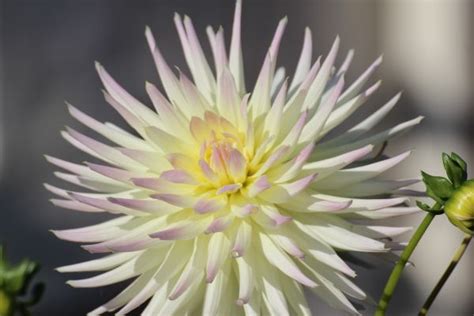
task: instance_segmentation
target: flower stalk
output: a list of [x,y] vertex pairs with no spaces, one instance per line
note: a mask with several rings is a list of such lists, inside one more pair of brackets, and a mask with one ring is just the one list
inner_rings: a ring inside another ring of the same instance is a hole
[[419,242],[434,218],[437,214],[432,212],[428,212],[425,216],[423,220],[410,240],[407,246],[402,253],[400,259],[397,263],[392,272],[387,282],[377,308],[375,315],[377,316],[381,316],[385,315],[386,310],[403,271],[406,265]]
[[456,251],[450,263],[425,302],[423,306],[418,315],[421,316],[427,315],[428,311],[431,306],[444,285],[452,273],[463,256],[472,238],[472,235],[466,234],[460,245]]
[[455,153],[447,154],[443,152],[442,159],[447,178],[439,176],[433,176],[422,171],[421,174],[426,187],[426,194],[436,202],[432,207],[417,200],[417,206],[421,209],[427,212],[427,214],[419,226],[401,255],[400,259],[395,266],[386,284],[375,313],[376,316],[382,316],[384,315],[403,270],[410,257],[435,216],[445,213],[452,224],[467,234],[463,242],[456,253],[451,263],[433,290],[419,314],[424,316],[449,276],[455,268],[471,239],[473,233],[474,221],[474,180],[467,180],[467,164],[460,156]]

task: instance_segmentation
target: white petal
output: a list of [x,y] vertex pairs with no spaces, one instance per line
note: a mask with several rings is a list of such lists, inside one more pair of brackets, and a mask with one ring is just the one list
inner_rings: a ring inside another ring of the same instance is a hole
[[338,104],[342,104],[346,102],[357,94],[373,73],[379,67],[382,62],[382,57],[380,56],[377,60],[373,62],[365,72],[342,94],[338,102]]
[[246,252],[250,245],[252,236],[252,225],[250,224],[246,221],[242,221],[239,226],[234,242],[231,252],[233,257],[239,257],[244,256]]
[[255,275],[253,269],[250,263],[248,261],[251,259],[247,256],[241,257],[234,259],[237,265],[239,281],[239,293],[238,298],[236,302],[237,305],[243,305],[249,302],[252,295],[253,289],[254,291]]
[[290,87],[290,91],[292,90],[300,84],[301,84],[309,71],[311,66],[312,52],[312,36],[310,28],[305,28],[304,40],[303,45],[296,69]]
[[222,267],[229,256],[230,252],[230,242],[227,236],[223,232],[213,233],[209,241],[208,248],[208,257],[206,269],[206,281],[209,283],[213,283],[216,276],[221,270]]
[[78,272],[101,271],[106,271],[121,265],[132,258],[138,256],[141,252],[128,252],[126,253],[121,253],[109,255],[98,259],[88,261],[61,267],[55,269],[59,272]]
[[206,293],[204,298],[202,314],[205,315],[217,315],[220,307],[220,303],[223,298],[226,294],[226,288],[229,286],[228,281],[230,269],[230,264],[226,263],[218,272],[215,277],[212,283],[208,283],[206,287]]
[[280,248],[275,245],[272,241],[266,234],[260,233],[259,235],[263,252],[268,261],[275,267],[288,276],[298,282],[309,287],[315,287],[316,283],[303,274],[291,258],[286,255]]
[[242,52],[241,43],[241,22],[242,0],[237,0],[235,10],[233,23],[231,43],[230,50],[229,64],[229,68],[235,80],[238,91],[242,94],[245,94],[245,86],[244,73]]
[[68,284],[74,287],[98,287],[112,284],[120,282],[141,274],[153,268],[160,257],[162,253],[161,251],[149,250],[119,266],[102,274],[89,278],[80,280],[68,281]]

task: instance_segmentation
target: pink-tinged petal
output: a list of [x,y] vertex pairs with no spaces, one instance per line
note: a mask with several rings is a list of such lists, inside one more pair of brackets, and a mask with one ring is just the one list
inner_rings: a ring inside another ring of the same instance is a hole
[[219,175],[226,175],[226,167],[224,158],[219,147],[212,148],[209,164],[209,166]]
[[212,100],[210,95],[214,92],[215,84],[215,80],[211,70],[208,64],[200,44],[196,33],[191,20],[188,16],[184,16],[184,25],[192,52],[193,61],[193,65],[195,69],[196,74],[193,73],[193,77],[200,92],[207,96],[207,100]]
[[336,84],[329,90],[327,98],[322,100],[321,103],[313,117],[309,120],[303,129],[301,135],[300,142],[313,141],[317,138],[326,123],[329,116],[333,110],[336,104],[338,98],[341,93],[344,86],[344,77],[345,76],[341,75],[338,80]]
[[246,217],[258,211],[258,206],[257,206],[253,204],[235,205],[231,204],[231,209],[234,215],[235,215],[242,218]]
[[229,56],[229,68],[235,80],[238,91],[242,94],[245,94],[245,86],[244,73],[242,52],[241,43],[241,20],[242,4],[242,0],[237,0],[235,9],[234,14],[232,33]]
[[206,230],[206,233],[210,234],[224,231],[232,224],[233,220],[233,216],[231,215],[227,215],[225,216],[219,217],[213,220],[212,222]]
[[197,213],[202,214],[210,213],[215,212],[221,209],[227,205],[227,198],[224,197],[226,196],[218,196],[220,197],[206,198],[202,198],[198,200],[194,206],[194,209]]
[[273,57],[269,52],[266,56],[258,77],[250,99],[249,104],[253,114],[253,117],[256,118],[263,114],[263,113],[267,113],[270,108],[271,96],[270,97],[273,72],[272,66],[273,64]]
[[350,208],[351,210],[360,211],[364,211],[377,210],[386,208],[391,207],[397,205],[409,203],[409,199],[406,197],[394,197],[396,198],[378,199],[352,199],[353,202]]
[[291,180],[298,175],[310,156],[314,148],[314,143],[310,143],[303,148],[298,154],[297,156],[288,162],[283,164],[280,166],[275,168],[268,173],[269,178],[274,179],[274,183],[279,183],[286,182]]
[[196,164],[195,159],[194,159],[187,155],[180,153],[171,153],[164,156],[172,167],[176,169],[191,170],[195,168]]
[[154,194],[149,197],[163,201],[172,205],[184,208],[191,208],[195,204],[196,198],[195,198],[191,196],[185,196],[173,194]]
[[213,108],[210,103],[206,99],[201,92],[187,76],[182,72],[178,68],[179,74],[179,81],[182,92],[187,103],[185,107],[181,110],[188,119],[194,116],[202,117],[202,114],[210,108]]
[[235,86],[234,80],[231,74],[227,68],[224,68],[221,72],[218,78],[217,85],[217,93],[216,98],[217,108],[220,114],[231,122],[237,125],[238,121],[239,109],[241,100]]
[[149,213],[163,215],[174,213],[179,211],[183,208],[173,206],[167,203],[165,203],[155,199],[153,200],[142,200],[138,199],[122,198],[111,197],[107,199],[114,204],[121,205],[125,207],[142,211]]
[[268,132],[269,136],[274,137],[278,136],[280,129],[282,119],[283,107],[286,101],[288,85],[288,80],[285,80],[281,86],[277,94],[276,95],[268,114],[265,118],[264,127],[264,133]]
[[336,76],[346,73],[346,72],[349,68],[352,62],[354,55],[354,50],[352,49],[350,49],[347,53],[345,58],[341,66],[338,71],[337,70]]
[[352,204],[352,200],[347,200],[349,201],[322,201],[316,202],[309,206],[308,210],[319,212],[336,212],[348,209],[351,205]]
[[317,175],[318,174],[313,174],[308,176],[307,176],[300,179],[291,183],[287,183],[282,185],[286,191],[287,191],[290,196],[293,196],[297,194],[305,189],[316,179]]
[[203,159],[199,160],[199,165],[201,170],[203,174],[210,182],[214,183],[218,183],[219,181],[219,177],[211,168],[208,163],[207,163]]
[[178,81],[176,77],[164,59],[160,51],[157,46],[151,30],[147,27],[145,31],[145,35],[152,54],[162,83],[168,97],[172,103],[181,107],[186,103],[186,102],[180,88]]
[[336,171],[352,163],[361,159],[369,154],[373,150],[374,146],[372,145],[368,145],[349,152],[333,157],[309,163],[305,165],[305,171],[313,173],[316,172],[320,175],[318,178],[319,180],[323,179],[331,174]]
[[270,55],[271,55],[275,62],[277,57],[280,44],[280,43],[288,21],[287,17],[284,17],[279,23],[276,30],[271,44],[269,50]]
[[[345,133],[341,136],[351,135],[348,137],[342,137],[337,139],[337,143],[332,143],[332,140],[324,143],[320,145],[320,151],[314,153],[312,159],[322,159],[333,156],[370,144],[377,146],[406,132],[410,129],[419,124],[424,118],[420,116],[416,118],[399,124],[391,128],[368,137],[361,139],[359,136],[364,134],[369,130],[364,127],[361,127],[362,130],[353,130],[353,132]],[[351,136],[357,134],[354,138]],[[364,122],[365,124],[369,122]]]
[[161,240],[187,240],[192,239],[201,234],[207,229],[211,222],[211,218],[207,218],[202,220],[187,220],[170,225],[169,227],[148,235],[152,238],[157,238]]
[[213,53],[215,64],[217,77],[221,73],[224,68],[228,65],[227,55],[225,46],[224,35],[224,31],[222,27],[220,27],[215,35],[214,34],[211,27],[208,27],[207,30]]
[[[107,162],[132,169],[133,170],[140,169],[138,165],[134,161],[129,158],[125,156],[116,149],[110,146],[106,145],[80,133],[71,128],[67,127],[67,131],[65,135],[69,136],[69,138],[65,138],[69,141],[71,137],[76,143],[70,143],[89,154]],[[76,146],[79,142],[80,146]]]
[[272,153],[269,157],[257,171],[257,172],[253,175],[257,177],[262,175],[266,172],[273,166],[279,162],[280,162],[283,157],[287,154],[291,147],[287,146],[281,146]]
[[323,92],[327,85],[329,79],[331,75],[333,67],[339,48],[340,41],[339,36],[337,36],[327,56],[319,69],[316,77],[312,82],[307,94],[304,104],[303,108],[312,110],[319,105]]
[[286,236],[277,234],[270,234],[269,236],[273,241],[276,245],[283,249],[284,251],[293,256],[300,259],[304,259],[305,255],[305,254],[294,240]]
[[117,168],[93,163],[86,163],[89,168],[94,171],[105,176],[113,179],[118,181],[127,183],[129,182],[131,178],[141,176],[142,174],[134,172],[130,172],[130,171]]
[[195,185],[192,185],[180,183],[175,183],[168,181],[163,178],[131,178],[132,182],[136,185],[140,187],[146,188],[150,190],[165,194],[190,195],[192,194],[195,188]]
[[58,207],[84,212],[90,212],[94,213],[99,212],[104,212],[104,210],[85,204],[79,202],[74,200],[69,200],[51,199],[50,202],[54,205]]
[[157,152],[149,151],[136,150],[127,148],[119,148],[118,150],[126,156],[134,160],[140,164],[144,166],[153,171],[160,172],[164,170],[171,169],[172,165],[167,159]]
[[65,240],[75,242],[102,242],[122,235],[124,231],[118,227],[125,224],[131,221],[131,216],[124,216],[111,220],[107,221],[103,223],[90,226],[86,227],[63,230],[51,230],[51,232],[59,238]]
[[193,54],[193,52],[190,46],[189,40],[183,25],[181,17],[179,14],[175,13],[174,17],[174,21],[182,47],[185,56],[186,62],[188,66],[193,73],[195,75],[196,71],[192,54]]
[[369,98],[378,88],[381,84],[380,80],[371,86],[365,91],[343,104],[337,107],[329,116],[323,128],[318,137],[318,141],[333,129],[343,122],[348,118],[361,106],[366,102]]
[[108,93],[105,91],[103,91],[104,98],[108,104],[114,108],[127,123],[129,125],[135,129],[140,135],[143,135],[143,129],[147,124],[119,102]]
[[278,209],[272,206],[268,205],[262,205],[260,208],[260,212],[253,214],[252,217],[259,225],[266,229],[274,229],[279,227],[291,221],[292,221],[292,217],[281,214]]
[[57,158],[51,156],[45,155],[46,160],[50,163],[58,167],[79,175],[82,175],[92,177],[94,176],[94,173],[92,172],[85,166],[73,163]]
[[226,260],[229,255],[230,251],[230,242],[227,236],[223,232],[213,233],[210,239],[208,245],[208,255],[206,269],[206,282],[211,283],[213,282],[217,274]]
[[163,126],[165,130],[170,132],[181,138],[186,138],[190,135],[187,129],[187,122],[185,117],[171,104],[168,101],[154,85],[146,81],[146,90],[155,108],[159,114],[161,121],[161,126]]
[[42,184],[44,185],[45,189],[54,194],[65,199],[70,199],[69,192],[69,191],[53,186],[46,183]]
[[262,250],[264,255],[271,264],[272,265],[291,278],[302,284],[307,286],[313,288],[317,286],[315,282],[308,278],[298,267],[295,262],[282,251],[279,247],[275,245],[272,241],[267,235],[260,233],[260,238]]
[[373,220],[404,216],[420,212],[420,209],[417,207],[408,207],[392,207],[369,211],[358,211],[354,213],[349,213],[344,216],[349,218],[353,218],[357,220],[362,220],[368,219]]
[[303,81],[310,69],[312,60],[312,37],[311,30],[306,26],[305,30],[303,46],[301,52],[295,72],[293,79],[290,86],[290,91],[297,87]]
[[405,159],[410,155],[411,151],[409,151],[398,155],[384,160],[369,164],[358,167],[340,170],[327,177],[319,183],[316,180],[315,187],[324,186],[324,188],[329,190],[364,181],[378,176],[382,173],[395,166]]
[[96,120],[90,116],[84,113],[68,103],[66,103],[68,107],[69,113],[77,120],[106,138],[119,145],[125,147],[140,149],[145,149],[150,148],[143,140],[125,132],[118,132],[110,126],[102,123]]
[[192,147],[184,140],[176,137],[154,126],[150,126],[145,128],[146,137],[156,149],[166,154],[169,153],[177,152],[177,151],[185,153],[189,153]]
[[247,174],[247,162],[246,160],[239,150],[235,149],[232,149],[230,153],[229,161],[227,162],[228,170],[229,174],[235,182],[239,183],[244,180]]
[[264,139],[259,145],[252,158],[250,162],[250,167],[252,167],[255,169],[260,169],[259,165],[266,154],[271,151],[273,145],[275,141],[275,136],[269,136]]
[[360,77],[352,84],[347,89],[341,96],[338,101],[338,104],[341,104],[349,100],[357,94],[367,81],[370,77],[380,65],[382,62],[382,56],[380,56],[380,57],[376,59]]
[[304,111],[300,116],[293,127],[285,138],[283,139],[282,144],[291,147],[293,147],[297,141],[301,134],[305,125],[307,117],[308,117],[308,112]]
[[111,213],[116,214],[123,214],[137,216],[142,216],[146,215],[146,213],[132,209],[120,206],[112,203],[106,199],[102,198],[97,198],[73,192],[69,192],[70,197],[80,202],[94,207],[99,208]]
[[191,133],[198,144],[201,144],[210,138],[211,132],[213,126],[211,126],[206,123],[200,118],[196,117],[192,117],[189,125]]
[[96,68],[99,75],[106,89],[111,96],[135,115],[147,125],[160,125],[160,121],[158,115],[148,107],[143,104],[131,95],[114,80],[100,64],[96,61]]
[[238,183],[237,184],[233,184],[225,185],[219,188],[216,192],[216,194],[220,195],[221,194],[230,194],[234,193],[238,191],[242,188],[242,184]]
[[254,197],[260,193],[270,188],[273,185],[268,181],[268,177],[264,175],[265,176],[260,176],[257,180],[248,186],[248,193],[249,197]]
[[162,182],[160,179],[156,178],[132,178],[131,180],[133,183],[134,184],[140,187],[146,188],[148,189],[157,191],[158,190],[161,188]]
[[198,183],[194,177],[185,171],[183,170],[173,169],[175,170],[170,170],[162,172],[160,176],[162,178],[170,182],[176,183],[191,184],[198,184]]

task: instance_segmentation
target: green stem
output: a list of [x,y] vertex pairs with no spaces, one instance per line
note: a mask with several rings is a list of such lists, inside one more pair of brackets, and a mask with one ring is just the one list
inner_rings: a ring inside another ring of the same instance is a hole
[[410,240],[407,246],[402,253],[400,259],[395,266],[386,284],[375,313],[375,316],[384,316],[389,303],[393,294],[395,288],[398,282],[402,272],[415,248],[435,216],[437,215],[433,213],[427,213],[425,217]]
[[449,277],[454,270],[464,254],[473,236],[465,234],[466,235],[461,244],[456,251],[450,263],[447,268],[430,294],[423,306],[418,315],[422,316],[426,315],[429,309]]

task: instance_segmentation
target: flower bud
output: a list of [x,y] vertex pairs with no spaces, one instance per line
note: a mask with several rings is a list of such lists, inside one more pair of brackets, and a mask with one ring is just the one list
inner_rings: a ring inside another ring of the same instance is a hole
[[463,231],[469,234],[474,234],[474,179],[471,179],[464,182],[460,187],[455,190],[445,205],[445,212],[448,218],[452,223]]

